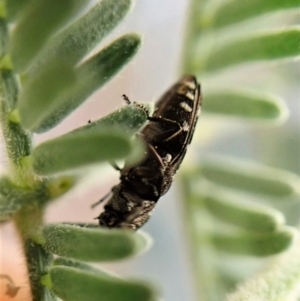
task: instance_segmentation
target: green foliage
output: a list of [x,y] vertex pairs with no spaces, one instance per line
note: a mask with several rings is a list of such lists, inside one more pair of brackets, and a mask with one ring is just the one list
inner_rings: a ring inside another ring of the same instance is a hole
[[251,233],[232,235],[220,234],[213,234],[209,235],[212,244],[221,251],[226,252],[233,254],[256,256],[267,256],[277,254],[289,248],[292,244],[293,239],[297,236],[295,229],[283,228],[270,234],[260,235],[255,234]]
[[291,173],[284,171],[259,165],[259,164],[241,162],[234,160],[220,157],[218,158],[208,158],[202,163],[200,172],[195,175],[200,174],[205,178],[211,182],[215,183],[235,189],[252,193],[273,197],[279,197],[281,198],[290,196],[294,194],[299,194],[300,181],[299,177]]
[[[70,259],[68,258],[59,257],[55,258],[53,262],[53,266],[63,266],[75,268],[75,269],[84,271],[89,273],[108,278],[115,278],[118,276],[109,273],[106,271],[98,269],[94,267],[93,266],[83,262]],[[51,283],[47,281],[49,280],[45,278],[45,283],[48,282],[47,285],[51,287]]]
[[16,75],[14,73],[11,69],[2,68],[1,70],[1,74],[3,81],[2,86],[3,84],[3,89],[6,96],[6,102],[10,109],[14,108],[15,104],[16,104],[19,92],[19,86]]
[[[227,223],[258,234],[270,233],[276,231],[278,227],[284,223],[284,218],[282,214],[276,210],[272,210],[268,207],[250,202],[241,202],[240,197],[231,194],[213,185],[208,185],[204,188],[202,185],[202,191],[194,188],[193,195],[191,196],[200,208],[201,211],[201,205],[203,205],[209,212],[213,216]],[[200,198],[203,203],[199,202]],[[211,192],[208,192],[210,188]]]
[[13,184],[9,179],[5,178],[0,178],[0,221],[4,221],[8,219],[16,212],[21,208],[24,198],[26,195],[26,193]]
[[64,300],[69,301],[83,300],[86,295],[85,291],[89,291],[89,300],[94,301],[104,301],[108,300],[115,301],[127,301],[136,300],[155,301],[153,291],[148,285],[136,282],[130,282],[109,277],[100,276],[95,274],[69,267],[58,266],[50,268],[51,285],[57,296]]
[[21,15],[22,10],[26,8],[32,0],[9,0],[11,1],[6,1],[5,6],[6,4],[7,18],[10,20],[15,19],[20,13]]
[[[149,242],[149,238],[146,236],[139,233],[135,235],[131,232],[118,230],[107,231],[93,225],[94,228],[87,228],[88,225],[81,227],[74,225],[62,225],[48,225],[43,228],[43,236],[45,240],[45,249],[57,255],[69,258],[72,258],[84,261],[108,261],[117,260],[132,256],[148,248]],[[106,244],[108,240],[110,244]]]
[[69,89],[76,85],[76,78],[72,67],[58,61],[56,64],[52,64],[40,72],[39,71],[35,77],[31,77],[24,86],[23,90],[19,97],[17,108],[19,112],[21,125],[26,129],[31,130],[41,123],[48,114],[49,111],[53,111],[53,107],[57,107],[58,96],[65,93]]
[[222,27],[237,23],[254,17],[254,18],[267,13],[272,13],[278,11],[282,12],[284,10],[288,9],[297,8],[300,3],[296,0],[288,0],[284,1],[276,0],[267,0],[263,1],[257,0],[247,0],[243,1],[235,0],[227,0],[223,1],[220,1],[211,14],[207,21],[210,26],[223,28]]
[[216,89],[213,91],[209,91],[205,96],[206,103],[203,109],[205,113],[225,115],[239,119],[242,121],[247,121],[267,123],[268,122],[272,123],[285,121],[288,116],[288,111],[283,101],[274,95],[268,95],[261,93],[255,93],[251,91],[227,89],[222,90],[220,89]]
[[2,57],[5,53],[6,41],[7,37],[6,32],[7,28],[6,27],[6,23],[4,19],[2,18],[0,18],[0,56]]
[[40,280],[41,275],[45,275],[48,271],[48,270],[52,263],[53,259],[53,255],[50,253],[44,250],[43,246],[37,243],[31,239],[27,239],[24,244],[24,249],[25,251],[29,275],[31,275],[31,287],[33,298],[33,300],[41,300],[46,301],[51,300],[56,300],[52,294],[46,286],[41,285],[41,278]]
[[[33,300],[53,301],[60,297],[66,300],[90,300],[93,294],[97,300],[154,300],[154,290],[145,284],[108,277],[105,272],[98,270],[80,262],[71,261],[68,257],[88,261],[110,261],[132,256],[145,250],[149,245],[149,238],[142,234],[135,234],[124,231],[111,231],[100,229],[95,225],[51,225],[44,225],[43,216],[47,203],[63,195],[78,184],[80,178],[72,170],[109,160],[128,158],[133,163],[142,158],[144,151],[141,141],[131,138],[145,122],[147,117],[144,111],[133,105],[120,110],[64,135],[35,146],[32,140],[33,131],[42,132],[50,129],[59,123],[98,89],[114,76],[135,55],[141,44],[140,36],[136,34],[127,34],[119,38],[87,60],[81,61],[119,23],[131,7],[131,0],[102,0],[75,21],[74,17],[88,2],[68,0],[58,4],[51,1],[37,1],[9,0],[1,3],[0,35],[1,77],[1,125],[9,162],[8,174],[0,179],[0,223],[13,219],[23,243]],[[65,257],[54,262],[54,253]],[[14,26],[9,25],[14,20]]]
[[267,267],[256,277],[247,281],[243,284],[239,285],[237,291],[229,295],[226,300],[229,301],[244,301],[267,300],[273,301],[278,300],[286,301],[295,300],[296,296],[293,291],[299,285],[300,271],[299,242],[298,242],[287,252],[278,259],[273,260],[273,264],[271,267]]
[[[78,132],[94,130],[101,131],[106,131],[107,129],[121,127],[123,132],[129,135],[131,135],[136,132],[142,127],[145,121],[146,115],[145,117],[145,112],[134,105],[128,105],[115,112],[114,112],[98,120],[92,122],[82,127],[76,129],[71,133],[76,133]],[[150,112],[154,109],[148,104],[143,104]]]
[[[294,228],[286,225],[286,215],[271,206],[278,204],[283,205],[293,200],[299,202],[300,180],[298,176],[290,173],[256,164],[248,164],[221,157],[211,157],[200,160],[194,159],[192,169],[187,169],[180,175],[185,198],[185,211],[192,259],[197,285],[199,300],[219,301],[224,299],[227,293],[234,290],[236,285],[249,276],[248,268],[255,257],[263,257],[289,251],[298,239],[300,233]],[[251,81],[254,76],[247,68],[251,63],[281,62],[290,60],[299,56],[299,27],[280,24],[269,30],[268,17],[284,12],[295,12],[299,5],[298,1],[248,0],[202,1],[192,0],[188,18],[187,35],[183,57],[182,73],[195,73],[203,88],[203,112],[222,119],[222,124],[229,118],[234,118],[238,121],[250,121],[258,127],[277,125],[286,120],[289,114],[287,107],[281,98],[265,91],[258,91],[251,87]],[[283,262],[272,280],[271,272],[264,272],[256,279],[255,277],[227,300],[274,300],[291,300],[286,297],[295,293],[296,286],[300,281],[299,275],[291,264],[295,263],[296,259]],[[239,79],[247,77],[247,85],[241,85]],[[277,269],[275,259],[270,271]],[[267,290],[263,285],[268,282]],[[283,287],[278,283],[283,280]],[[287,284],[290,280],[291,286]]]
[[74,70],[77,84],[70,89],[65,93],[61,94],[57,101],[56,106],[50,110],[40,124],[34,128],[35,132],[40,133],[50,129],[60,122],[74,110],[85,101],[88,96],[101,87],[125,64],[133,57],[139,48],[141,43],[139,35],[134,34],[128,34],[118,39],[83,63]]
[[[36,62],[30,67],[29,74],[34,74],[36,70],[48,64],[54,60],[62,61],[66,61],[75,66],[82,58],[96,47],[106,35],[110,33],[123,19],[130,8],[132,0],[120,0],[116,3],[114,3],[110,0],[104,0],[99,2],[83,16],[71,24],[66,28],[55,36],[41,52],[36,59]],[[86,41],[83,44],[82,41]]]
[[[134,33],[126,34],[115,40],[89,58],[84,59],[123,19],[131,7],[132,0],[100,0],[85,14],[78,17],[77,13],[87,5],[86,1],[67,0],[59,4],[49,0],[2,0],[0,4],[0,121],[9,162],[9,171],[0,178],[0,222],[13,220],[20,235],[26,259],[33,300],[99,300],[114,301],[157,300],[155,289],[144,283],[124,280],[88,265],[83,261],[114,261],[138,254],[149,248],[149,239],[145,234],[122,231],[109,231],[87,224],[44,224],[43,216],[47,204],[65,194],[81,181],[74,171],[109,160],[124,158],[130,163],[136,163],[145,153],[141,141],[130,138],[147,122],[145,112],[136,106],[131,105],[56,138],[35,146],[32,140],[33,133],[41,133],[52,129],[77,108],[92,94],[118,73],[133,57],[140,48],[142,38]],[[287,203],[292,198],[299,199],[299,178],[293,174],[259,165],[236,162],[226,159],[196,159],[192,169],[186,169],[180,176],[184,193],[187,231],[190,238],[191,256],[201,299],[211,301],[224,299],[225,294],[246,277],[241,272],[252,257],[261,258],[286,252],[286,256],[274,263],[231,295],[228,300],[283,300],[294,293],[296,285],[300,281],[299,262],[293,248],[299,232],[287,225],[284,214],[277,209],[272,208],[273,203]],[[224,84],[213,84],[225,73],[258,62],[286,60],[299,56],[299,27],[286,26],[282,29],[258,29],[253,25],[257,19],[283,11],[294,11],[298,5],[297,0],[248,0],[204,1],[192,0],[181,72],[195,74],[202,83],[204,99],[203,112],[226,118],[230,117],[270,126],[285,121],[288,111],[284,101],[277,96],[241,86],[231,79],[224,80]]]
[[50,37],[70,19],[74,15],[82,9],[84,5],[84,1],[72,0],[68,0],[61,2],[54,2],[50,0],[46,0],[42,1],[36,1],[26,7],[22,14],[22,16],[18,22],[11,35],[9,46],[14,66],[14,70],[19,71],[24,71],[29,65]]
[[58,138],[50,140],[41,144],[34,149],[32,155],[32,165],[35,172],[41,175],[49,175],[68,170],[103,161],[123,158],[130,153],[131,147],[129,137],[124,136],[121,132],[111,131],[82,131],[74,134],[68,134]]
[[217,43],[213,49],[210,49],[209,55],[196,61],[195,66],[196,69],[201,68],[208,72],[215,71],[227,67],[243,63],[247,63],[252,61],[280,59],[292,57],[300,55],[300,50],[298,44],[298,40],[300,32],[300,28],[288,28],[290,29],[262,32],[241,37],[237,37],[234,39],[223,42]]

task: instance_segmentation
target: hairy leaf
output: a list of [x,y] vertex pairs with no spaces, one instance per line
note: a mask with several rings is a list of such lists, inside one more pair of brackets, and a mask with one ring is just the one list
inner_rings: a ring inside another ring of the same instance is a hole
[[10,45],[9,47],[14,65],[14,69],[19,72],[25,70],[34,59],[51,35],[65,23],[85,5],[85,1],[71,0],[58,1],[46,0],[41,1],[33,1],[26,8],[13,31],[10,41]]
[[272,301],[282,300],[286,301],[297,300],[293,298],[296,297],[299,290],[300,274],[300,269],[299,242],[293,248],[284,254],[273,259],[270,264],[265,267],[265,269],[244,283],[240,284],[235,292],[227,296],[227,301],[263,301],[267,300]]
[[78,270],[85,271],[89,273],[90,274],[94,274],[101,277],[113,278],[113,279],[118,277],[109,273],[101,269],[98,269],[91,265],[85,263],[67,258],[59,257],[53,261],[54,266],[64,266],[74,268]]
[[16,164],[20,165],[20,160],[25,157],[29,155],[31,151],[31,134],[22,127],[19,122],[18,114],[14,114],[12,113],[8,115],[9,106],[4,102],[0,102],[1,118],[2,127],[3,135],[6,141],[6,146],[8,157]]
[[[300,55],[299,40],[300,28],[285,28],[287,29],[273,31],[269,31],[244,36],[219,44],[215,44],[213,48],[211,49],[207,58],[200,65],[204,64],[204,69],[209,72],[218,70],[222,68],[229,67],[239,64],[253,61],[270,60],[288,58]],[[198,69],[196,64],[195,69]]]
[[[6,52],[7,42],[7,25],[4,18],[1,15],[1,11],[0,12],[0,55],[1,59],[5,54]],[[1,7],[0,9],[1,10]]]
[[11,216],[19,210],[24,202],[24,197],[27,193],[20,189],[19,189],[7,178],[2,177],[1,179],[0,177],[0,221],[8,220]]
[[41,144],[34,149],[32,153],[32,161],[33,167],[36,173],[42,175],[47,175],[72,169],[95,163],[102,162],[106,160],[113,160],[122,158],[129,154],[132,147],[128,137],[119,131],[108,131],[87,131],[69,134],[50,140]]
[[49,45],[39,56],[35,65],[31,68],[29,72],[31,75],[35,73],[37,69],[48,64],[52,61],[56,59],[60,61],[68,61],[71,65],[75,65],[77,63],[95,47],[99,44],[101,40],[117,26],[127,13],[131,5],[131,0],[102,0],[94,6],[82,17],[76,21],[52,39]]
[[300,192],[300,179],[297,175],[284,171],[270,168],[257,164],[246,163],[226,158],[216,158],[215,160],[207,158],[202,164],[199,171],[204,177],[213,182],[236,189],[249,192],[273,197],[275,196],[283,198]]
[[48,270],[51,265],[53,259],[53,255],[46,251],[43,246],[37,243],[31,239],[27,239],[24,246],[28,268],[28,275],[30,279],[31,283],[31,292],[33,300],[52,301],[56,300],[51,297],[51,294],[45,286],[41,285],[39,275],[44,275]]
[[40,133],[45,131],[55,126],[86,100],[91,94],[101,87],[117,73],[135,54],[139,48],[141,43],[139,35],[129,34],[118,39],[105,48],[85,62],[76,69],[77,85],[66,94],[59,98],[57,103],[59,104],[55,109],[39,126],[34,129],[35,132]]
[[58,255],[86,261],[109,261],[122,259],[133,255],[139,253],[149,246],[149,238],[146,236],[139,233],[135,234],[129,231],[100,229],[95,224],[93,228],[83,227],[72,225],[55,224],[45,226],[43,232],[45,240],[45,248],[51,252]]
[[[120,109],[96,121],[90,123],[82,127],[76,129],[71,133],[75,133],[88,130],[105,130],[109,128],[121,128],[124,133],[131,135],[139,130],[144,124],[147,120],[147,117],[144,111],[140,108],[134,105],[126,105]],[[150,112],[152,109],[151,105],[147,104],[143,104]]]
[[[234,193],[230,193],[213,185],[209,185],[205,188],[203,187],[197,191],[194,191],[191,196],[196,203],[198,199],[200,210],[203,210],[203,205],[215,216],[221,220],[245,229],[246,230],[261,234],[273,232],[284,223],[284,217],[282,213],[269,207],[257,204],[243,199],[243,195],[235,195]],[[197,208],[197,204],[195,204],[195,208]]]
[[295,229],[290,227],[282,227],[276,231],[269,234],[261,235],[254,234],[250,234],[246,233],[233,235],[227,234],[210,233],[209,238],[216,248],[220,250],[234,254],[256,256],[268,256],[280,253],[289,248],[292,244],[296,236]]
[[80,301],[85,300],[94,301],[141,301],[139,300],[148,301],[152,301],[154,297],[154,294],[152,289],[144,284],[136,282],[132,282],[98,276],[94,274],[68,267],[57,266],[50,269],[50,276],[55,294],[65,301]]
[[6,199],[6,198],[1,195],[0,196],[0,222],[2,222],[10,219],[11,216],[18,211],[18,210],[21,206],[20,204],[12,203]]
[[299,2],[296,0],[287,0],[283,1],[279,0],[246,0],[242,1],[236,0],[227,0],[223,1],[219,1],[215,7],[212,15],[207,22],[213,27],[221,27],[233,24],[253,17],[257,17],[264,14],[277,11],[281,11],[285,9],[297,8],[299,6]]
[[5,4],[8,18],[9,19],[11,20],[16,18],[18,16],[27,8],[31,1],[32,2],[34,1],[32,0],[4,0]]
[[263,121],[261,122],[275,123],[282,122],[286,120],[288,116],[288,110],[284,102],[277,97],[270,95],[244,90],[229,90],[219,91],[213,90],[215,91],[208,91],[205,95],[205,102],[203,106],[204,112],[224,115],[224,117],[235,117],[245,121],[252,120],[256,122]]
[[54,178],[50,178],[47,182],[46,180],[46,186],[49,194],[49,198],[52,199],[59,197],[64,194],[72,188],[76,184],[77,180],[75,176],[67,175],[62,175],[64,176],[59,176]]
[[18,80],[13,71],[9,69],[2,68],[0,72],[1,72],[1,74],[3,85],[4,92],[5,96],[5,100],[10,110],[14,109],[15,105],[16,105],[19,91],[19,85]]
[[48,66],[35,76],[31,78],[26,84],[19,98],[17,108],[19,112],[21,123],[26,129],[32,129],[38,126],[60,103],[60,96],[73,86],[75,86],[76,78],[72,67],[59,61]]

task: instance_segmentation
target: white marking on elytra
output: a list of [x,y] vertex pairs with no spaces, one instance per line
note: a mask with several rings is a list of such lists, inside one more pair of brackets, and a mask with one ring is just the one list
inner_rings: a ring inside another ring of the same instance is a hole
[[187,93],[185,95],[186,97],[193,101],[194,101],[195,97],[193,93],[191,91],[187,91]]
[[165,157],[163,159],[164,162],[167,163],[171,162],[172,158],[172,155],[168,153],[167,153]]
[[190,111],[191,113],[193,109],[189,106],[189,104],[185,102],[182,102],[180,103],[181,109],[182,107],[185,111],[190,113]]
[[189,88],[189,89],[194,90],[196,89],[196,85],[194,81],[183,81],[183,84]]
[[184,121],[183,125],[182,126],[183,131],[186,131],[184,132],[189,131],[189,127],[190,128],[188,123],[186,122],[188,121]]

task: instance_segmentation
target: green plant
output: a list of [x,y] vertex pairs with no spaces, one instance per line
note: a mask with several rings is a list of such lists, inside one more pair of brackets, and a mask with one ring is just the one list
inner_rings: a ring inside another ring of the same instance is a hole
[[[99,120],[35,147],[32,142],[32,133],[41,133],[51,129],[85,101],[88,96],[102,86],[128,62],[139,48],[141,42],[138,34],[128,34],[118,39],[85,61],[81,61],[122,19],[130,8],[131,0],[103,0],[84,15],[74,20],[74,16],[86,6],[85,1],[72,0],[56,3],[50,0],[1,0],[0,4],[1,104],[1,125],[9,162],[8,172],[0,178],[0,221],[13,220],[22,240],[27,263],[33,300],[100,300],[157,300],[153,289],[147,284],[120,279],[85,263],[89,261],[109,261],[128,257],[145,249],[149,243],[147,236],[139,232],[134,234],[123,231],[106,231],[92,225],[44,224],[43,217],[46,205],[68,191],[80,182],[80,174],[67,172],[95,163],[129,157],[139,160],[144,146],[138,141],[129,139],[146,121],[145,113],[132,105]],[[237,269],[247,270],[251,256],[262,257],[290,251],[284,258],[275,257],[271,268],[240,289],[230,300],[288,300],[299,282],[299,258],[289,248],[298,235],[296,229],[286,225],[283,214],[271,206],[272,200],[299,194],[299,177],[287,172],[221,158],[199,160],[195,158],[193,169],[187,164],[180,176],[184,194],[184,203],[191,251],[200,300],[221,300],[229,290],[246,278],[246,273],[238,273]],[[234,76],[224,75],[223,69],[252,61],[292,58],[299,55],[299,28],[290,26],[282,30],[267,30],[257,34],[251,19],[289,9],[289,14],[298,7],[297,1],[238,1],[204,1],[192,0],[181,72],[196,74],[202,83],[204,98],[203,113],[234,117],[256,123],[271,125],[281,123],[287,116],[286,106],[278,97],[236,86]],[[244,255],[244,261],[238,265],[235,258]],[[15,23],[13,30],[8,30],[9,23]],[[267,289],[259,286],[268,282]],[[250,22],[241,26],[242,21]],[[278,283],[283,284],[278,291]]]
[[[295,300],[300,281],[299,240],[299,233],[296,228],[286,224],[285,219],[290,217],[274,208],[279,203],[299,202],[299,176],[285,171],[221,156],[213,157],[200,159],[196,158],[193,162],[193,168],[186,168],[181,177],[185,199],[184,203],[192,257],[198,291],[199,300],[221,300],[240,283],[254,273],[259,262],[261,273],[238,288],[236,293],[228,296],[227,300]],[[251,63],[260,63],[260,73],[264,73],[264,67],[268,61],[279,62],[279,59],[292,59],[300,54],[299,43],[300,29],[291,22],[299,4],[295,1],[240,1],[236,0],[216,1],[204,1],[192,0],[188,19],[187,34],[183,56],[182,72],[196,74],[201,80],[204,92],[203,111],[223,118],[217,127],[220,131],[226,118],[243,122],[256,129],[255,135],[259,136],[264,126],[277,126],[287,119],[288,111],[284,102],[279,96],[266,93],[266,87],[273,88],[270,77],[262,78],[262,84],[258,86],[249,67]],[[270,265],[266,265],[267,260],[259,261],[253,258],[263,258],[286,251],[287,255],[275,257]],[[293,226],[299,225],[299,213],[297,219]]]
[[[119,38],[86,60],[80,62],[123,18],[131,7],[131,0],[105,0],[98,3],[85,14],[74,20],[74,16],[86,5],[86,1],[69,0],[61,2],[46,1],[1,1],[1,126],[9,161],[8,172],[0,178],[0,222],[12,219],[20,235],[25,253],[33,300],[57,300],[57,296],[66,300],[153,300],[153,291],[147,284],[123,280],[79,262],[61,257],[87,261],[104,261],[125,258],[143,250],[149,244],[146,235],[129,233],[122,231],[105,231],[91,225],[44,225],[43,216],[47,204],[68,191],[80,181],[80,173],[67,174],[66,171],[99,162],[132,156],[136,161],[141,157],[143,146],[138,140],[133,141],[129,138],[141,127],[146,120],[145,112],[134,106],[128,106],[120,111],[35,147],[32,141],[32,134],[44,132],[53,127],[80,105],[92,93],[103,85],[123,67],[134,55],[140,47],[141,40],[138,34],[127,34]],[[11,22],[16,24],[12,31],[7,28]],[[53,254],[63,256],[54,259]]]

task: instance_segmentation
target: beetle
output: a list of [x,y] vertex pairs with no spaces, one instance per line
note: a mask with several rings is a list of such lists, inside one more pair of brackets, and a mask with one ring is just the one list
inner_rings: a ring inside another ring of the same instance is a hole
[[[181,163],[186,153],[188,146],[191,142],[200,111],[202,100],[200,86],[194,76],[188,75],[182,78],[171,87],[159,100],[155,105],[154,113],[150,117],[146,109],[144,109],[148,117],[148,122],[137,135],[141,137],[144,141],[146,146],[146,151],[144,159],[139,163],[133,166],[127,164],[120,170],[120,183],[112,188],[111,192],[111,196],[104,207],[104,211],[97,218],[99,221],[100,226],[108,228],[123,228],[136,230],[146,223],[150,216],[159,198],[168,191],[173,181],[173,178]],[[124,99],[129,102],[128,98],[124,95]],[[98,202],[104,201],[108,195]]]

